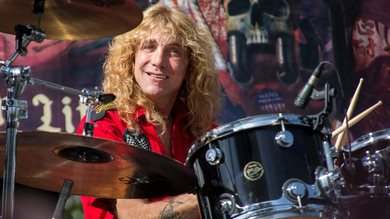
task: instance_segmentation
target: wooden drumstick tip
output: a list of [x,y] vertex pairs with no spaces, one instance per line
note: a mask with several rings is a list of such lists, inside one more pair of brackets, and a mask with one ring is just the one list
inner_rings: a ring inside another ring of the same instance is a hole
[[[348,126],[350,127],[352,126],[365,117],[371,112],[379,106],[382,105],[383,101],[381,100],[375,104],[361,113],[355,117],[348,121]],[[346,124],[344,124],[332,132],[332,137],[333,137],[346,130]]]
[[[346,118],[344,118],[342,125],[342,126],[346,126],[346,123],[347,119],[350,120],[357,102],[358,98],[360,94],[361,87],[363,83],[364,79],[362,78],[361,77],[358,85],[352,98],[346,114]],[[344,136],[344,131],[342,131],[342,132],[338,134],[337,139],[335,144],[335,148],[338,149],[339,149],[340,146]]]

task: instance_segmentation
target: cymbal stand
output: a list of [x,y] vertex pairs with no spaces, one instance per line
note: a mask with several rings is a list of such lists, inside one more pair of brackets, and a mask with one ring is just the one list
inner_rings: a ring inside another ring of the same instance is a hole
[[80,99],[80,103],[87,105],[86,118],[86,122],[85,122],[83,135],[88,136],[93,136],[93,129],[94,127],[92,123],[91,125],[91,115],[93,108],[93,106],[99,103],[102,104],[111,102],[115,99],[115,95],[111,94],[104,94],[100,91],[93,91],[86,89],[85,88],[80,91],[79,90],[63,86],[55,83],[49,82],[34,78],[32,78],[30,82],[34,85],[38,85],[65,92],[71,94],[78,95]]
[[7,91],[7,99],[2,101],[2,109],[6,111],[6,149],[4,166],[2,196],[2,219],[13,219],[14,199],[15,178],[16,158],[16,141],[17,129],[19,125],[19,119],[27,119],[28,115],[27,110],[27,101],[23,100],[19,100],[20,95],[31,76],[31,72],[30,67],[16,66],[18,67],[11,67],[10,64],[17,58],[18,54],[23,56],[27,54],[27,50],[26,48],[31,41],[35,41],[39,42],[43,41],[45,34],[32,26],[15,25],[16,37],[16,51],[12,54],[10,58],[0,64],[0,76],[4,77],[8,86]]
[[14,190],[16,157],[16,139],[17,129],[19,125],[19,119],[27,119],[28,115],[27,110],[27,101],[18,99],[30,75],[30,68],[18,67],[20,68],[11,68],[2,66],[0,69],[0,74],[6,74],[6,81],[9,86],[7,95],[7,99],[2,101],[2,109],[6,111],[6,149],[3,180],[2,209],[2,218],[5,219],[12,218],[13,216]]
[[83,133],[84,136],[93,136],[94,126],[91,122],[91,114],[93,109],[94,103],[95,105],[98,99],[97,98],[93,99],[89,97],[91,97],[90,94],[92,92],[86,89],[83,89],[82,92],[86,94],[84,96],[80,96],[80,102],[86,105],[87,107],[86,116],[86,120],[84,124],[84,128]]
[[[67,87],[54,83],[34,78],[31,78],[29,82],[34,85],[38,85],[71,94],[78,95],[80,99],[80,103],[86,104],[87,106],[86,118],[86,122],[84,126],[84,135],[89,136],[93,136],[93,124],[90,123],[91,118],[91,114],[93,106],[98,103],[105,103],[113,101],[116,97],[112,94],[103,94],[99,91],[91,91],[85,88],[80,91],[79,90]],[[65,179],[62,189],[59,195],[59,199],[56,205],[55,211],[54,211],[52,219],[60,219],[62,215],[65,204],[70,194],[71,189],[73,185],[72,181],[68,179]]]
[[111,102],[116,98],[114,94],[104,94],[99,91],[91,91],[84,88],[82,91],[85,95],[80,95],[80,102],[86,105],[87,105],[86,118],[86,120],[84,124],[84,128],[83,135],[86,136],[93,136],[94,126],[91,122],[91,115],[93,108],[94,105],[98,103],[103,104]]
[[16,25],[15,28],[16,37],[15,38],[15,51],[4,63],[4,65],[8,67],[18,56],[18,55],[25,56],[27,53],[27,46],[33,41],[37,42],[41,42],[45,39],[45,35],[46,36],[44,32],[38,28],[31,25]]
[[59,195],[59,199],[56,205],[56,207],[52,217],[52,219],[58,219],[62,218],[63,211],[67,200],[70,194],[71,189],[73,185],[73,181],[69,180],[70,179],[65,179],[64,182],[62,189]]

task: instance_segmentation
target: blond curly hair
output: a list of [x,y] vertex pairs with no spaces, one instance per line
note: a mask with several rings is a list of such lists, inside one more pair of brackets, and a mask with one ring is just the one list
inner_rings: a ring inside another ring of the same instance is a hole
[[210,43],[212,39],[210,33],[206,29],[197,27],[195,23],[184,11],[177,7],[168,7],[158,4],[149,7],[144,13],[144,18],[140,25],[130,31],[115,37],[110,44],[107,58],[104,64],[103,88],[104,92],[116,95],[115,103],[117,107],[119,114],[128,124],[129,128],[139,131],[139,127],[136,121],[133,120],[137,107],[142,107],[146,113],[146,120],[151,123],[159,125],[165,126],[165,121],[161,114],[156,111],[153,103],[142,92],[134,77],[134,65],[135,55],[144,39],[146,39],[153,33],[157,32],[167,39],[172,40],[178,40],[188,52],[189,56],[189,67],[179,95],[189,110],[189,116],[188,127],[195,136],[199,136],[209,129],[216,118],[222,104],[220,84],[217,75],[212,47]]

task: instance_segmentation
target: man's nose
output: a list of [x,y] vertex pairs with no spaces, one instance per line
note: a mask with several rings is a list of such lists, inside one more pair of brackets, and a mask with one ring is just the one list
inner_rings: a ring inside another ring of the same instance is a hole
[[166,60],[167,62],[165,52],[163,48],[158,48],[158,50],[157,48],[153,54],[152,60],[152,64],[158,68],[165,67],[166,65]]

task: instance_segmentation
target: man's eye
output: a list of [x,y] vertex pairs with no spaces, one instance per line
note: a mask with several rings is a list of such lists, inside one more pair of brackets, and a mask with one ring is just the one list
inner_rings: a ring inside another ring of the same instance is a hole
[[152,50],[156,47],[151,43],[146,43],[148,44],[144,44],[142,48],[142,49],[147,50]]
[[172,54],[176,54],[180,55],[181,53],[181,49],[177,47],[172,47],[171,46],[170,51]]

